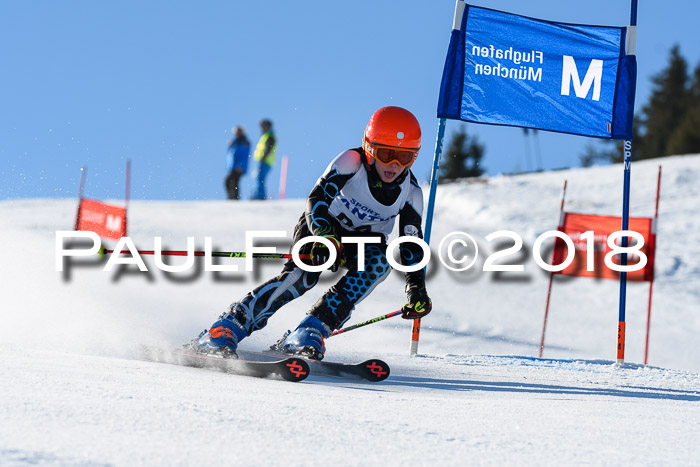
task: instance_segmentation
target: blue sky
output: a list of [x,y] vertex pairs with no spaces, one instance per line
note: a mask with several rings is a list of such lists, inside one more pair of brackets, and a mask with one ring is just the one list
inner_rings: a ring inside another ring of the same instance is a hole
[[[375,110],[386,105],[400,105],[414,112],[423,126],[423,149],[413,169],[420,180],[428,180],[437,130],[436,107],[438,90],[453,17],[454,0],[337,2],[331,1],[264,2],[242,1],[2,2],[0,16],[0,198],[77,197],[81,166],[89,167],[85,196],[100,199],[123,199],[126,159],[132,159],[132,198],[174,200],[223,199],[227,143],[232,125],[243,124],[254,142],[259,136],[258,120],[271,118],[279,139],[279,154],[290,157],[287,197],[305,197],[329,161],[344,149],[359,146],[366,121]],[[637,110],[649,99],[651,77],[665,66],[670,48],[677,42],[691,69],[700,62],[700,36],[696,26],[700,6],[689,0],[639,3]],[[629,23],[630,1],[591,0],[586,2],[493,0],[473,4],[554,21],[620,26]],[[469,124],[466,129],[487,147],[483,163],[490,175],[536,169],[535,143],[531,140],[529,159],[522,129]],[[542,168],[576,167],[589,138],[539,132]],[[273,195],[277,193],[279,162],[270,177]],[[251,174],[244,178],[243,192],[246,196],[252,189]],[[461,123],[448,122],[446,142]]]

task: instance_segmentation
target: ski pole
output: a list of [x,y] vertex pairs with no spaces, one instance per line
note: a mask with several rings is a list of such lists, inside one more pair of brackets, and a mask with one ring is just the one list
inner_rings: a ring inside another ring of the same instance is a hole
[[331,337],[349,331],[371,324],[396,316],[401,314],[401,310],[398,310],[393,312],[371,319],[345,328],[339,329],[332,332]]
[[[274,253],[268,254],[262,253],[253,253],[252,258],[277,259],[292,259],[292,254]],[[213,251],[210,256],[215,257],[245,258],[247,256],[245,252],[235,252]],[[160,255],[169,256],[188,256],[191,252],[180,250],[167,250],[165,251],[159,251]],[[153,250],[137,250],[136,252],[141,255],[154,255],[157,253]],[[99,252],[100,256],[114,253],[114,250],[106,250],[103,246]],[[194,251],[191,253],[195,256],[205,256],[205,252],[201,251]],[[299,259],[310,259],[310,255],[299,254]],[[129,249],[120,253],[125,254],[130,253]]]

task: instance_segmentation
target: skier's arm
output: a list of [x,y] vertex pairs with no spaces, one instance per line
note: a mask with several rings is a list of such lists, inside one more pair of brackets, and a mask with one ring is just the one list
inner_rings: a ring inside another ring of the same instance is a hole
[[[422,222],[423,200],[422,191],[411,173],[411,184],[409,188],[410,192],[406,202],[399,213],[399,236],[413,236],[422,239],[423,235],[421,226]],[[423,250],[419,245],[414,243],[404,242],[399,247],[401,263],[405,266],[409,266],[420,263],[424,258]],[[420,283],[424,281],[425,273],[423,269],[406,274],[407,283]]]
[[306,206],[306,221],[313,235],[337,237],[329,211],[330,205],[345,184],[362,166],[360,154],[352,149],[340,154],[329,166],[316,183],[307,199]]
[[[417,271],[406,273],[406,290],[408,302],[402,309],[402,317],[409,319],[421,318],[431,312],[432,302],[428,296],[425,284],[425,268]],[[400,235],[415,236],[422,239],[423,237],[421,226],[422,221],[423,201],[422,191],[411,173],[411,191],[406,202],[399,215],[399,221]],[[423,260],[424,254],[422,249],[419,245],[414,243],[405,242],[400,245],[400,253],[401,263],[406,266],[418,264]]]

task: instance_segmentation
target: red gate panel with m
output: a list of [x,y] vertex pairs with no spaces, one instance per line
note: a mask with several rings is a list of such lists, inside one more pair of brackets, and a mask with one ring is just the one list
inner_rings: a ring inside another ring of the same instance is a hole
[[[607,243],[609,236],[613,233],[621,230],[621,217],[605,216],[571,213],[564,213],[563,225],[557,229],[568,235],[574,243],[576,254],[573,262],[565,269],[556,273],[573,276],[592,277],[619,280],[619,272],[611,270],[605,265],[604,258],[611,249]],[[634,218],[630,217],[628,230],[640,233],[644,238],[644,244],[640,251],[647,256],[647,263],[645,267],[637,271],[628,272],[627,281],[653,281],[655,245],[656,241],[652,218]],[[587,271],[587,240],[581,237],[588,231],[594,231],[594,271]],[[554,242],[553,265],[561,264],[567,257],[567,247],[564,241],[558,238]],[[628,257],[628,265],[638,264],[640,257],[632,252]],[[612,261],[616,264],[620,264],[619,255],[615,255]],[[636,240],[629,236],[629,246],[635,245]]]
[[79,206],[75,230],[88,231],[93,231],[103,238],[118,240],[122,237],[126,236],[127,230],[127,224],[126,209],[121,207],[115,206],[84,198],[81,198]]

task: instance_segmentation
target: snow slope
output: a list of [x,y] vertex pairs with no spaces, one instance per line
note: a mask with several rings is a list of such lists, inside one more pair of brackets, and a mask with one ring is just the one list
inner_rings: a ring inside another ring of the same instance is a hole
[[[103,272],[104,262],[78,260],[63,273],[55,271],[55,231],[71,229],[77,202],[68,200],[0,201],[0,229],[5,247],[0,280],[0,464],[93,465],[185,465],[210,462],[259,465],[282,462],[293,465],[434,465],[551,465],[574,464],[635,465],[700,465],[700,353],[698,349],[700,276],[697,260],[700,247],[699,193],[700,155],[633,163],[631,215],[653,216],[657,164],[663,164],[663,173],[649,366],[642,367],[648,284],[630,284],[628,289],[626,365],[614,365],[618,303],[618,283],[585,279],[555,281],[544,359],[537,359],[548,276],[525,254],[523,273],[450,272],[435,260],[428,286],[436,308],[424,321],[418,357],[408,357],[409,323],[396,318],[329,339],[327,359],[351,361],[378,355],[392,364],[392,377],[380,384],[312,377],[300,385],[138,361],[135,348],[142,343],[176,346],[196,336],[233,300],[278,271],[281,262],[260,260],[254,273],[162,273],[151,258],[144,258],[151,272],[142,274],[133,267]],[[539,234],[556,227],[562,183],[568,178],[567,211],[614,215],[620,213],[622,168],[618,165],[490,179],[488,183],[439,186],[431,245],[457,229],[475,236],[483,252],[477,265],[495,248],[483,238],[498,229],[516,231],[530,248]],[[152,249],[154,236],[161,236],[167,249],[185,249],[187,236],[194,236],[199,249],[205,236],[213,237],[216,250],[243,249],[245,230],[286,230],[287,240],[276,242],[282,251],[304,206],[302,199],[282,202],[131,202],[128,232],[140,248]],[[334,278],[330,274],[316,289],[280,311],[265,329],[243,342],[245,349],[262,349],[296,324]],[[349,324],[395,310],[404,302],[402,276],[396,272],[357,308]]]

